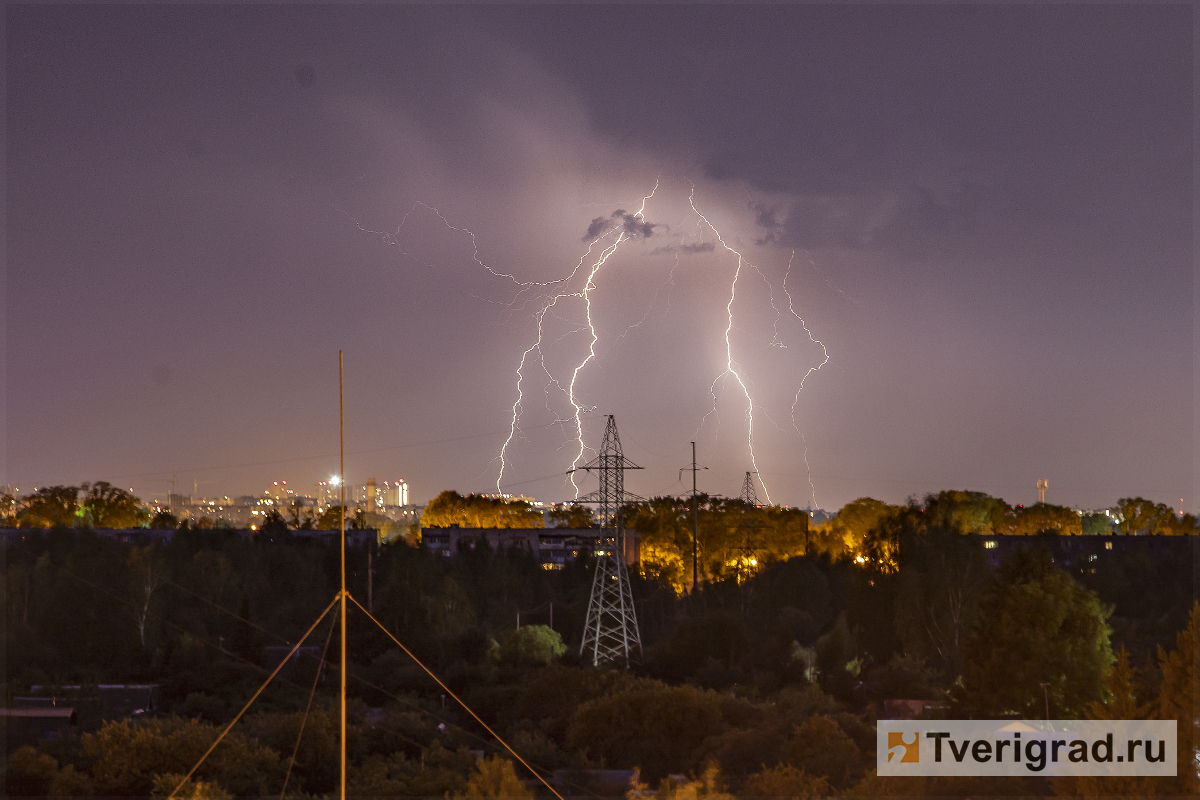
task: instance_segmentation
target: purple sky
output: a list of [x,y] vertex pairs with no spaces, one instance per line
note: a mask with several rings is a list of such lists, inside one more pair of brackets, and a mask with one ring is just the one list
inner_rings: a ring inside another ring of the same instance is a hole
[[[395,7],[6,5],[5,453],[0,482],[22,487],[107,479],[149,498],[176,489],[206,495],[251,493],[280,478],[303,492],[337,472],[337,350],[346,351],[347,479],[407,479],[418,503],[444,489],[521,492],[549,501],[575,496],[565,473],[577,455],[570,377],[589,351],[586,299],[598,340],[573,384],[586,446],[598,445],[604,414],[615,413],[627,456],[647,468],[626,481],[640,495],[684,492],[692,439],[698,442],[701,490],[734,496],[754,464],[773,502],[834,508],[864,494],[893,502],[943,488],[975,489],[1027,504],[1047,477],[1051,502],[1098,508],[1135,494],[1195,511],[1193,301],[1193,19],[1188,5]],[[516,371],[551,292],[566,293],[542,315],[543,344],[525,359],[519,433],[501,455],[518,395]],[[615,243],[585,295],[586,275]]]

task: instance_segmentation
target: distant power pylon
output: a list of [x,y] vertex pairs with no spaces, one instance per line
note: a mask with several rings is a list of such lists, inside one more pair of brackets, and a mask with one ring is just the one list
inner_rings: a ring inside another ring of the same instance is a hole
[[1045,494],[1048,487],[1048,479],[1038,479],[1037,483],[1037,487],[1039,495],[1039,503],[1044,504],[1045,500]]
[[752,472],[746,471],[744,480],[739,498],[748,505],[757,507],[761,504],[757,496],[756,491],[752,477]]
[[597,552],[596,566],[584,633],[580,652],[596,666],[609,663],[628,664],[641,654],[640,636],[625,559],[625,536],[621,518],[621,506],[628,501],[641,499],[624,491],[623,474],[625,470],[643,468],[624,458],[613,414],[608,416],[606,430],[598,457],[577,469],[598,472],[600,485],[597,491],[581,497],[578,502],[599,503],[601,514],[601,547]]

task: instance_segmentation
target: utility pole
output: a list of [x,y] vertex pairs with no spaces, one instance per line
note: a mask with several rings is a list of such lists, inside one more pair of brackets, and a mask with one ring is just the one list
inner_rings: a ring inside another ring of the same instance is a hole
[[692,509],[693,513],[693,579],[692,590],[693,596],[698,590],[698,512],[697,479],[696,448],[694,440],[691,444],[692,452],[692,465],[691,469],[693,476]]

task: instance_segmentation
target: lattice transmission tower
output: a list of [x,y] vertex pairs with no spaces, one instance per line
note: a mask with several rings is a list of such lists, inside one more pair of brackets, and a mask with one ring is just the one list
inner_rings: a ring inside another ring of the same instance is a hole
[[578,502],[597,503],[600,507],[602,529],[586,623],[580,652],[595,665],[611,663],[627,664],[641,655],[641,642],[625,558],[626,549],[625,534],[621,518],[622,504],[643,499],[624,491],[624,470],[643,468],[624,458],[613,414],[608,416],[604,437],[598,457],[576,469],[598,473],[600,485],[598,490],[580,498]]
[[761,505],[757,495],[752,476],[753,472],[746,471],[744,480],[739,498],[741,500],[748,505],[756,507]]

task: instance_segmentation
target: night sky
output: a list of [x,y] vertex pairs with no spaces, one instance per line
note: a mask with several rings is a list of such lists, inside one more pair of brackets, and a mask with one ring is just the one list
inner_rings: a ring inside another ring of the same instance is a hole
[[[570,376],[589,352],[586,299],[597,337],[573,384],[586,446],[598,446],[606,414],[615,414],[627,457],[644,466],[626,485],[643,496],[690,491],[690,441],[697,441],[701,491],[736,496],[745,471],[758,469],[764,500],[833,509],[866,494],[891,502],[947,488],[980,490],[1028,505],[1045,477],[1048,501],[1095,509],[1134,494],[1196,511],[1193,322],[1193,20],[1189,5],[1025,6],[526,6],[520,7],[6,6],[6,343],[3,483],[21,487],[108,479],[148,499],[175,490],[207,496],[256,492],[278,479],[305,493],[338,471],[337,350],[345,350],[347,480],[406,478],[418,503],[445,489],[523,493],[549,502],[575,496],[565,472],[577,457]],[[519,430],[500,457],[518,397],[517,369],[526,350]]]

